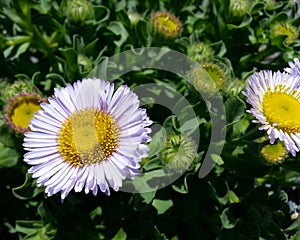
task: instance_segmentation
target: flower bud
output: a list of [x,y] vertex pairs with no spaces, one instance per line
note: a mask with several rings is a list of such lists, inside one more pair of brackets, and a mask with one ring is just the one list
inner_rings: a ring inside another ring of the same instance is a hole
[[195,143],[191,139],[184,135],[177,135],[173,133],[168,136],[166,141],[163,146],[160,155],[164,165],[167,165],[169,169],[178,170],[187,170],[192,162],[194,161],[196,157],[197,151]]
[[94,11],[92,3],[87,0],[69,0],[67,4],[66,11],[66,16],[69,21],[73,23],[81,23],[87,20],[93,19],[94,17]]
[[128,13],[128,17],[132,26],[136,26],[140,19],[141,19],[141,15],[139,13],[135,12],[130,12],[132,13]]
[[192,44],[192,45],[188,47],[187,52],[188,57],[192,58],[191,59],[200,63],[205,62],[207,62],[211,60],[214,54],[214,52],[212,48],[208,45],[202,42],[197,42],[199,43]]
[[229,13],[232,18],[236,19],[240,19],[244,17],[249,11],[250,9],[250,5],[249,0],[230,0],[229,7]]
[[197,66],[193,68],[190,75],[190,79],[191,83],[198,91],[203,92],[208,94],[212,94],[216,92],[221,89],[226,82],[227,78],[225,71],[217,64],[215,63],[205,63],[201,65],[201,67]]

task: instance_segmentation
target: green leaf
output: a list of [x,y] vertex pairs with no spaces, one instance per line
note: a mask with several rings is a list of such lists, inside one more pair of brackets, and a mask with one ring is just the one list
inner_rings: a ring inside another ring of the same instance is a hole
[[142,198],[144,203],[149,204],[153,199],[155,197],[156,191],[152,191],[150,192],[140,193],[140,195]]
[[4,125],[1,125],[0,128],[0,142],[4,144],[7,147],[11,148],[15,148],[19,142],[14,138],[14,132],[11,131],[8,126]]
[[224,164],[224,162],[222,158],[221,157],[221,156],[215,154],[211,154],[211,157],[214,162],[218,165],[220,165]]
[[55,73],[50,73],[46,75],[46,79],[50,79],[54,81],[57,84],[61,86],[66,86],[66,82],[64,78],[60,75]]
[[188,175],[186,175],[182,178],[180,178],[172,184],[172,188],[176,191],[182,194],[186,194],[188,193],[188,189],[187,178]]
[[99,24],[107,20],[108,18],[109,20],[109,16],[110,12],[108,8],[104,6],[100,5],[96,6],[94,8],[96,23],[96,24],[100,25]]
[[142,167],[143,171],[148,172],[153,170],[162,168],[163,167],[162,160],[159,158],[152,158],[154,159],[146,160]]
[[245,113],[246,107],[245,103],[239,98],[239,97],[235,96],[230,98],[225,102],[226,115],[227,121],[231,123],[232,122],[236,121],[243,117]]
[[111,22],[107,28],[109,30],[115,34],[115,35],[120,36],[120,40],[114,42],[117,47],[120,47],[127,39],[129,35],[127,31],[123,25],[119,22],[115,21]]
[[10,148],[6,148],[0,148],[0,168],[11,167],[17,164],[19,157],[19,153],[15,150]]
[[231,229],[235,227],[239,220],[240,219],[237,219],[232,216],[231,215],[229,211],[229,208],[228,208],[224,209],[224,210],[221,215],[221,220],[223,227],[227,229]]
[[43,222],[42,221],[30,220],[17,220],[16,223],[16,231],[22,233],[29,235],[36,233],[37,229],[37,228],[41,228],[43,226]]
[[228,198],[230,203],[236,203],[240,202],[239,198],[238,197],[233,191],[229,190],[228,193]]
[[22,53],[26,52],[26,51],[30,45],[30,42],[26,42],[20,45],[15,47],[16,49],[17,47],[17,51],[11,56],[10,55],[10,60],[13,60],[19,57]]
[[13,195],[17,198],[22,200],[31,199],[38,195],[39,193],[43,192],[43,188],[40,188],[36,187],[36,181],[32,179],[31,174],[27,173],[26,176],[25,182],[20,186],[12,189]]
[[23,240],[50,240],[54,238],[56,234],[56,229],[55,229],[49,224],[44,225],[43,221],[33,220],[17,220],[16,223],[16,231],[27,235],[23,238],[20,239]]
[[140,41],[142,45],[147,46],[149,40],[148,37],[148,33],[147,28],[148,30],[148,25],[146,21],[142,20],[141,20],[137,23],[136,28],[136,33],[137,37]]
[[155,155],[159,153],[161,151],[162,147],[162,146],[165,142],[167,137],[166,132],[164,128],[161,128],[160,130],[156,132],[148,146],[149,146],[150,150],[148,156],[150,158]]
[[76,71],[77,67],[77,54],[75,50],[76,49],[70,48],[66,48],[68,49],[59,49],[60,51],[64,56],[66,60],[67,65],[69,66],[72,71]]
[[153,206],[157,209],[158,213],[159,214],[163,214],[169,209],[173,206],[173,201],[171,200],[166,200],[154,199],[152,203],[152,207]]
[[246,27],[250,24],[252,20],[252,16],[249,14],[247,14],[239,25],[231,24],[227,24],[227,26],[229,30],[233,30],[240,29]]
[[126,240],[127,239],[127,235],[124,231],[122,227],[112,239],[113,240]]
[[242,135],[245,134],[246,131],[250,125],[250,121],[248,119],[244,118],[240,120],[233,125],[233,135],[236,136]]

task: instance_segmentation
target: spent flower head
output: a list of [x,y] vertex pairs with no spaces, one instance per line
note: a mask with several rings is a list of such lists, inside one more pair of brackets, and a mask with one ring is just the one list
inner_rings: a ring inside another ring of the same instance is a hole
[[154,36],[155,37],[162,40],[172,40],[176,38],[180,35],[182,28],[182,24],[180,20],[173,14],[169,12],[156,12],[152,14],[151,23],[151,30]]
[[260,154],[264,161],[269,164],[278,164],[283,162],[287,156],[288,154],[287,150],[283,142],[279,141],[275,144],[268,144],[263,147],[260,152]]

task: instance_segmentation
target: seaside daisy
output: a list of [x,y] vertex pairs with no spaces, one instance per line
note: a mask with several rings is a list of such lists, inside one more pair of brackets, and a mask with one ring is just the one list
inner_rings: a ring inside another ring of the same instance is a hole
[[131,91],[129,87],[122,85],[114,93],[114,84],[95,78],[88,78],[54,91],[54,96],[48,99],[49,103],[40,104],[42,108],[31,121],[30,126],[31,132],[26,133],[23,145],[27,152],[24,157],[24,161],[33,166],[28,170],[37,181],[38,186],[45,186],[45,191],[49,196],[61,192],[62,201],[69,193],[73,189],[77,192],[85,191],[86,194],[91,190],[95,196],[99,190],[109,195],[111,188],[117,191],[122,185],[122,181],[126,178],[132,179],[140,173],[140,160],[148,155],[149,148],[144,144],[152,139],[148,134],[152,131],[147,127],[152,124],[147,115],[145,109],[139,108],[139,101],[137,95]]
[[34,113],[41,109],[40,104],[46,101],[46,99],[42,98],[37,94],[32,92],[21,92],[15,96],[10,98],[7,103],[4,109],[4,122],[10,127],[14,130],[19,133],[23,133],[29,131],[29,124],[31,119],[34,115]]
[[274,144],[275,140],[278,139],[284,143],[288,151],[294,156],[299,152],[300,146],[300,91],[298,87],[300,79],[299,77],[290,75],[285,73],[268,71],[261,71],[252,75],[248,82],[244,95],[248,98],[247,102],[253,106],[248,112],[252,114],[256,119],[252,122],[263,125],[258,129],[267,131],[271,144]]

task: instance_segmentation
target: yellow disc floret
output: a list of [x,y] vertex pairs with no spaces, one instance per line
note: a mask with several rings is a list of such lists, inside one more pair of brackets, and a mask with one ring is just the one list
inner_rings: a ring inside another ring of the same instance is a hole
[[116,121],[107,113],[94,109],[87,108],[73,113],[68,119],[64,121],[58,135],[58,150],[64,160],[74,165],[78,165],[82,166],[86,164],[91,164],[100,162],[107,159],[109,157],[114,153],[117,147],[118,143],[119,130]]
[[36,112],[41,109],[40,103],[41,105],[41,103],[46,101],[47,100],[40,97],[40,96],[34,93],[29,93],[31,92],[26,93],[22,92],[12,98],[10,98],[4,110],[5,114],[4,117],[5,123],[17,132],[22,133],[26,132],[30,130],[29,127],[30,122]]
[[23,101],[17,106],[16,107],[13,112],[11,118],[13,123],[17,126],[19,126],[23,128],[27,128],[32,117],[33,117],[34,113],[40,110],[40,105],[38,102],[34,103],[36,102]]
[[263,112],[267,119],[267,121],[275,127],[284,131],[288,133],[296,133],[300,132],[300,104],[299,97],[300,93],[291,93],[291,94],[283,92],[276,92],[267,91],[264,96],[262,105],[263,109]]

